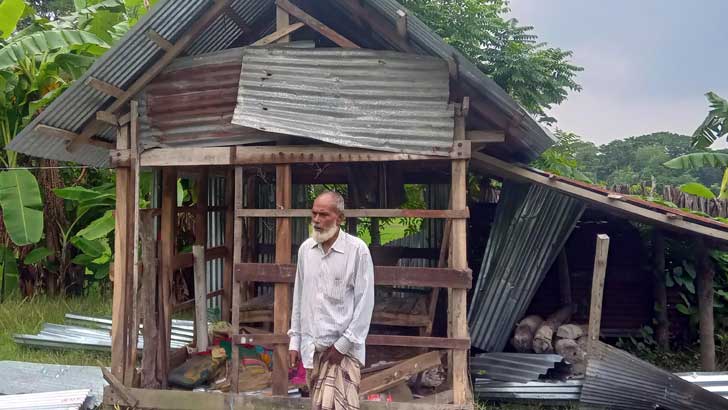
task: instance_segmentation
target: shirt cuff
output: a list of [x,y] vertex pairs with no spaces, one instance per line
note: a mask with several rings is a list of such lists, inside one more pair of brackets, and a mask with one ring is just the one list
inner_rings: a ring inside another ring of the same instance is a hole
[[301,337],[297,335],[291,335],[290,338],[289,346],[289,350],[298,351],[300,352],[300,345]]
[[341,336],[334,344],[334,346],[339,353],[346,355],[348,354],[352,347],[353,343],[348,339],[344,336]]

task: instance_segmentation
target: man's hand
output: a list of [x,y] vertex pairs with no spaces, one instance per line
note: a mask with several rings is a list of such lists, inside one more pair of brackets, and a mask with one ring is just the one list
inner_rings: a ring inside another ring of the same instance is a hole
[[328,362],[334,365],[339,365],[345,356],[341,353],[332,345],[323,353],[322,362]]
[[300,355],[298,351],[293,350],[289,350],[289,367],[292,368],[296,368],[300,359]]

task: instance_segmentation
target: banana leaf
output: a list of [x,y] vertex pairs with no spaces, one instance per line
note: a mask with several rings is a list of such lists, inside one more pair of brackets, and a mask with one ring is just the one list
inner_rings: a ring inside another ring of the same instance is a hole
[[22,16],[26,6],[25,2],[22,0],[2,0],[0,3],[0,39],[7,39],[15,30],[18,22]]
[[717,152],[702,152],[700,153],[695,153],[683,155],[666,162],[662,165],[672,169],[696,169],[706,167],[728,167],[728,154]]
[[73,47],[82,47],[97,46],[107,50],[110,46],[104,41],[93,34],[88,32],[77,30],[52,30],[38,32],[21,38],[12,42],[0,49],[0,70],[16,66],[23,58],[45,54],[52,51],[62,49],[70,49]]
[[36,178],[28,170],[10,170],[0,172],[0,206],[2,206],[4,223],[12,241],[19,246],[35,243],[39,241],[43,232],[43,205],[39,188]]

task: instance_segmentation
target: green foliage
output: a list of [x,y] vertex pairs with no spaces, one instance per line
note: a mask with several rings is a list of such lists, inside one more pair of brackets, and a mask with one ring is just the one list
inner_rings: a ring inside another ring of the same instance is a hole
[[26,265],[31,265],[39,263],[43,261],[54,253],[45,247],[37,247],[27,254],[22,262]]
[[19,246],[35,243],[39,241],[43,232],[43,206],[39,188],[35,178],[28,170],[8,170],[0,173],[0,204],[3,210],[3,218],[5,226],[12,241]]
[[713,92],[707,92],[706,96],[710,104],[710,110],[707,116],[701,125],[697,128],[692,137],[694,146],[701,148],[708,148],[712,143],[728,134],[728,102]]
[[565,101],[568,91],[580,91],[581,87],[576,81],[576,75],[582,68],[571,63],[572,52],[547,46],[533,34],[533,27],[519,25],[518,21],[505,17],[509,11],[506,0],[403,0],[402,4],[411,10],[447,42],[458,49],[528,110],[544,122],[551,123],[556,121],[544,112],[553,105]]
[[705,167],[724,167],[728,166],[728,153],[712,152],[703,152],[699,153],[687,154],[665,162],[664,165],[669,168],[674,169],[697,169]]
[[3,0],[0,4],[0,39],[7,39],[12,34],[16,27],[18,22],[22,16],[26,6],[25,2],[22,0]]
[[710,189],[704,185],[696,182],[684,184],[679,187],[680,190],[688,194],[697,196],[709,199],[715,199],[716,197],[714,193]]
[[582,181],[592,183],[591,179],[580,169],[581,165],[577,157],[577,150],[582,146],[583,142],[579,136],[573,133],[557,130],[555,134],[557,138],[557,143],[542,153],[540,157],[532,163],[533,167],[558,175]]

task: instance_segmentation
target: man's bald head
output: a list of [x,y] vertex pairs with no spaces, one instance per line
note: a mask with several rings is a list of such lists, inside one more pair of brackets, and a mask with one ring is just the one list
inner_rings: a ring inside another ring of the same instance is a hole
[[324,191],[315,198],[315,203],[330,205],[340,216],[344,214],[345,208],[345,202],[343,196],[338,193],[334,191]]

